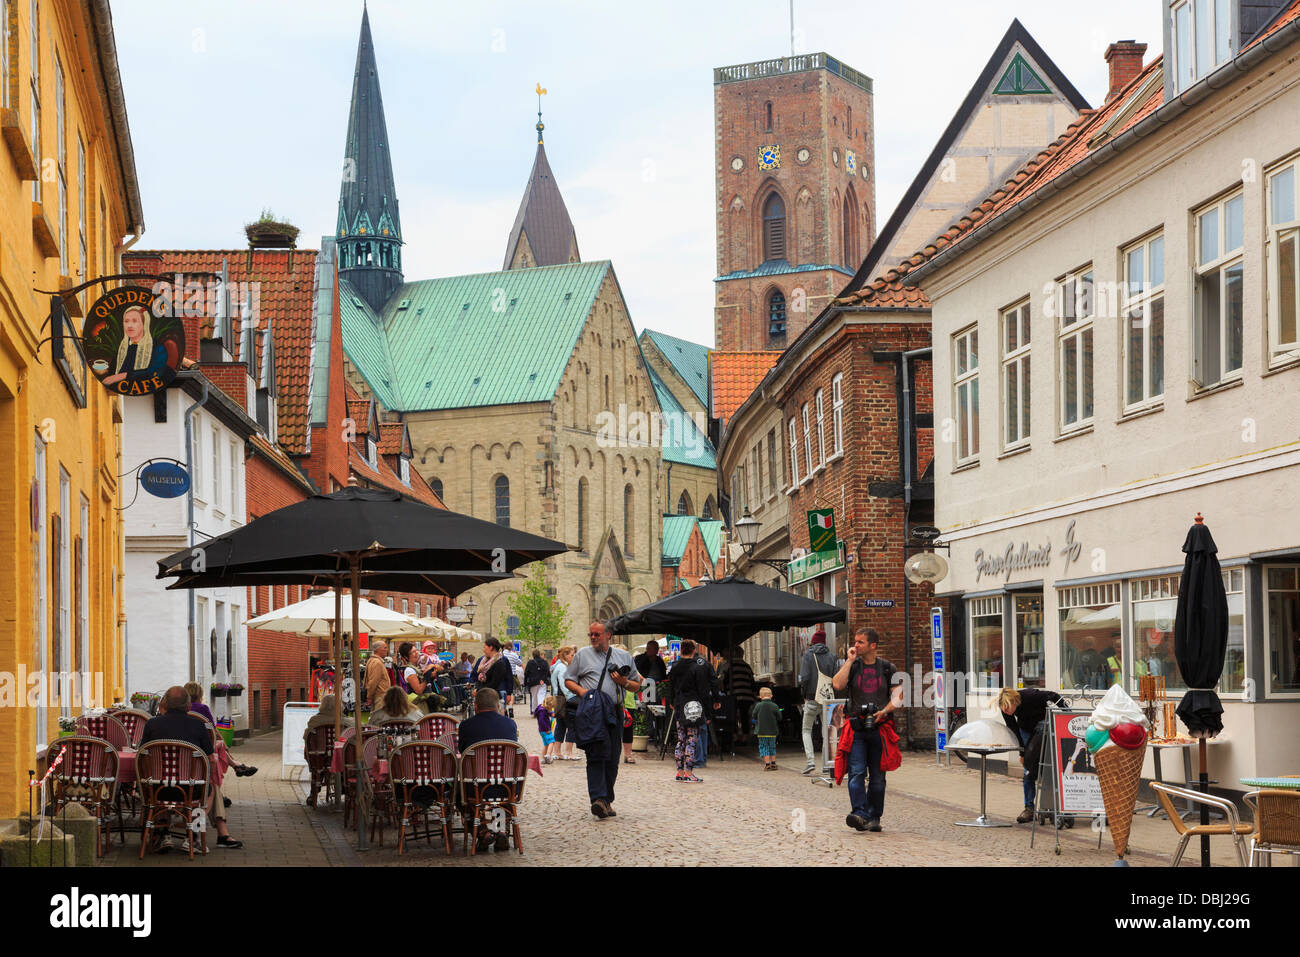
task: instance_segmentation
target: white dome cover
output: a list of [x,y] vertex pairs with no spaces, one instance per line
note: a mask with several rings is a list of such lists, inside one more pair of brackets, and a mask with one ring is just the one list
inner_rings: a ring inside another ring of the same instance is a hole
[[1019,744],[1011,731],[1001,719],[981,718],[967,723],[952,734],[945,747],[950,750],[959,750],[963,748],[1018,748]]

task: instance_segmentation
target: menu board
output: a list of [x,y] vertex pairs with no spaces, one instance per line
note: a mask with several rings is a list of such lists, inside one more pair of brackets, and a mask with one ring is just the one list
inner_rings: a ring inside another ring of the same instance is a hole
[[1084,735],[1090,721],[1090,712],[1064,712],[1052,711],[1053,727],[1052,747],[1053,771],[1057,792],[1060,797],[1059,811],[1064,814],[1095,814],[1104,810],[1099,779],[1094,761],[1085,744]]

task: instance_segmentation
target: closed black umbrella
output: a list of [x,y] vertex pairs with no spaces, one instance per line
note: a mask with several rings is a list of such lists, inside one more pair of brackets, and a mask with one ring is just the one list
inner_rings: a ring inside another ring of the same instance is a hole
[[740,576],[730,576],[664,598],[619,616],[609,623],[614,634],[667,634],[702,641],[714,650],[736,644],[762,631],[847,621],[846,610],[783,591],[756,584]]
[[[199,588],[223,585],[330,583],[337,591],[346,584],[352,595],[351,661],[353,686],[359,689],[358,608],[360,584],[424,594],[455,594],[483,581],[508,576],[516,567],[567,551],[562,543],[446,510],[436,509],[390,490],[350,487],[328,495],[318,495],[275,511],[237,529],[178,552],[160,561],[157,578],[176,578],[176,587]],[[360,791],[363,777],[359,707],[353,714],[357,740],[357,786]],[[364,813],[357,813],[359,847],[365,847]],[[459,587],[454,579],[463,577],[465,584]]]
[[[1182,547],[1186,557],[1180,581],[1174,632],[1174,649],[1176,661],[1188,689],[1176,711],[1192,736],[1199,739],[1199,784],[1201,792],[1208,792],[1206,739],[1217,736],[1222,730],[1222,706],[1214,689],[1221,675],[1228,641],[1228,612],[1226,595],[1214,540],[1198,512]],[[1209,867],[1209,839],[1201,837],[1202,866]],[[1208,808],[1201,804],[1201,824],[1208,824]]]

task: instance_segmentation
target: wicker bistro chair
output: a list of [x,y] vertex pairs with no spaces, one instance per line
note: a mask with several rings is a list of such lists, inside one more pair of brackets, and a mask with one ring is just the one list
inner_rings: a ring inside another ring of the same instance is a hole
[[[119,754],[110,742],[96,737],[78,735],[56,739],[48,749],[47,759],[51,767],[61,752],[63,759],[52,775],[51,812],[56,815],[69,804],[76,804],[85,808],[96,821],[96,856],[107,852],[111,834],[109,818],[115,807],[118,786]],[[120,810],[118,816],[119,835],[124,843],[124,831]]]
[[394,796],[390,767],[389,776],[380,782],[372,772],[379,760],[389,760],[389,755],[398,745],[392,745],[392,739],[381,730],[379,733],[366,736],[363,742],[363,761],[370,780],[372,796],[372,812],[370,818],[370,840],[376,841],[376,830],[378,834],[377,844],[383,845],[384,820],[389,820],[396,826],[398,822],[395,811]]
[[119,718],[105,713],[83,715],[76,720],[78,735],[97,738],[105,741],[118,750],[133,747],[131,734]]
[[436,712],[425,716],[417,722],[417,737],[422,740],[435,740],[442,737],[446,732],[456,730],[460,720],[453,715],[443,712]]
[[418,722],[399,718],[394,718],[385,721],[370,730],[377,731],[380,738],[379,757],[386,759],[390,751],[401,744],[413,739],[417,736]]
[[[425,740],[416,740],[399,745],[389,756],[389,781],[393,790],[393,805],[399,817],[398,854],[403,854],[408,827],[412,837],[425,836],[427,843],[431,841],[431,822],[439,825],[446,851],[452,854],[452,835],[451,822],[454,810],[457,775],[457,759],[451,748],[441,742]],[[413,818],[418,818],[424,826],[422,830],[411,827]]]
[[516,741],[488,740],[474,743],[461,753],[458,766],[459,812],[464,822],[465,843],[468,853],[476,853],[481,829],[491,828],[492,820],[504,815],[506,827],[513,837],[515,847],[522,855],[523,849],[518,817],[518,806],[523,799],[528,757],[526,749]]
[[[344,729],[339,739],[344,742],[342,783],[344,802],[344,828],[351,826],[350,822],[354,821],[356,812],[356,771],[357,753],[354,729],[349,727]],[[378,730],[362,727],[363,748],[365,741],[378,735]]]
[[[1231,800],[1187,788],[1152,781],[1151,786],[1171,823],[1180,836],[1180,842],[1171,860],[1171,867],[1178,866],[1190,840],[1194,837],[1209,836],[1231,836],[1241,866],[1248,866],[1245,851],[1245,838],[1254,832],[1254,826],[1240,822],[1235,806]],[[1226,822],[1218,823],[1187,825],[1174,805],[1174,800],[1184,800],[1192,804],[1203,804],[1225,816]]]
[[1249,866],[1254,867],[1269,863],[1265,855],[1281,854],[1300,855],[1300,791],[1276,789],[1266,789],[1247,793],[1243,799],[1254,813],[1255,832],[1251,837],[1249,853]]
[[116,718],[125,728],[130,738],[130,748],[138,747],[142,738],[145,724],[151,717],[147,712],[135,709],[122,709],[111,713],[112,717]]
[[[208,758],[199,748],[189,742],[167,739],[158,739],[143,744],[136,755],[136,775],[142,798],[142,830],[140,856],[142,860],[156,827],[166,830],[171,813],[181,814],[189,824],[199,812],[206,813],[210,794],[209,787],[210,765]],[[206,830],[200,832],[203,852],[206,853]],[[195,851],[192,831],[189,846],[191,861]]]
[[327,803],[332,798],[334,789],[334,778],[330,769],[333,756],[335,737],[335,727],[331,724],[323,724],[311,729],[307,735],[304,748],[304,755],[307,761],[310,778],[310,791],[307,804],[312,807],[317,806],[317,797],[320,790],[324,787]]

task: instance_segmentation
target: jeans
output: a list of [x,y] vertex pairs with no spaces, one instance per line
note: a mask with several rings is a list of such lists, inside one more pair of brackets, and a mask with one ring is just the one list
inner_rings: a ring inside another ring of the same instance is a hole
[[1035,803],[1036,785],[1046,725],[1045,719],[1037,725],[1032,733],[1020,729],[1019,733],[1024,750],[1023,791],[1025,807],[1033,807]]
[[822,706],[814,700],[806,700],[803,705],[802,734],[807,766],[814,766],[818,763],[815,759],[812,732],[818,718],[823,710]]
[[850,754],[848,787],[853,813],[868,820],[880,818],[883,814],[883,807],[886,784],[886,773],[881,770],[882,743],[879,730],[874,729],[866,732],[854,732],[852,748]]
[[591,752],[587,752],[586,772],[589,801],[594,802],[602,799],[612,803],[614,799],[614,787],[622,757],[622,728],[620,724],[608,728],[603,758],[593,759]]
[[709,728],[706,720],[699,727],[699,731],[696,749],[696,767],[704,767],[707,763],[709,739]]

